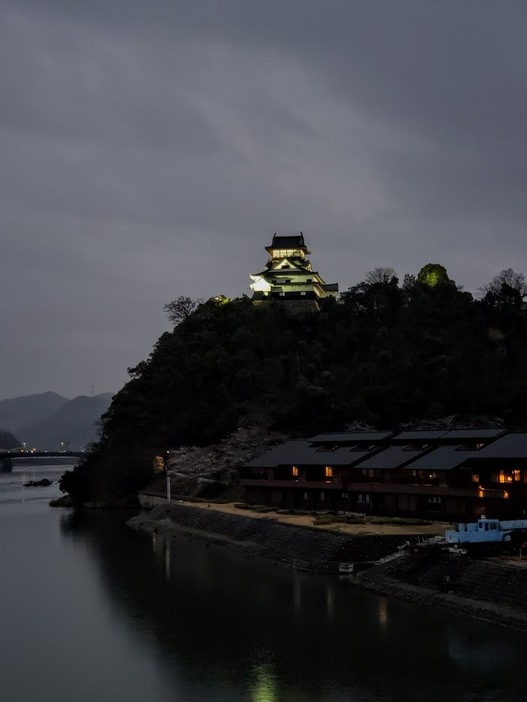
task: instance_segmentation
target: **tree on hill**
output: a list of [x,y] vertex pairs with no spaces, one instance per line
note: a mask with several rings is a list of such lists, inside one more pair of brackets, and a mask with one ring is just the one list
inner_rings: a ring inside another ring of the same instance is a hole
[[452,283],[444,266],[434,263],[428,263],[419,272],[417,276],[417,281],[432,287],[442,283]]
[[183,296],[179,296],[178,298],[168,303],[164,307],[164,309],[167,314],[169,320],[176,326],[190,317],[195,311],[199,305],[203,303],[202,299],[195,300],[189,297]]
[[388,284],[397,278],[395,270],[393,267],[377,267],[370,271],[366,274],[364,282],[369,285],[378,284]]
[[527,282],[524,274],[515,272],[512,268],[504,269],[492,279],[490,283],[480,288],[483,302],[491,306],[502,307],[521,307],[523,301],[527,295]]

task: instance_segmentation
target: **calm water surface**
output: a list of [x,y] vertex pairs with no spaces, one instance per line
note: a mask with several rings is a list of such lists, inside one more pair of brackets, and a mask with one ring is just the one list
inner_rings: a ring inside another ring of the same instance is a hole
[[251,561],[199,541],[155,539],[123,527],[123,514],[95,513],[77,516],[70,510],[51,510],[46,502],[57,493],[56,483],[50,488],[21,488],[24,481],[47,476],[55,481],[65,468],[61,467],[15,468],[12,474],[0,474],[0,629],[1,633],[0,694],[1,702],[146,702],[241,702],[408,702],[525,702],[527,695],[524,662],[527,658],[527,637],[479,623],[419,610],[360,592],[336,581],[293,573]]

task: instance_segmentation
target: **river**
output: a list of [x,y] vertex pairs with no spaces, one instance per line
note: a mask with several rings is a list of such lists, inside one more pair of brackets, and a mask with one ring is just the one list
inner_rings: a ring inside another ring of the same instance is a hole
[[[172,541],[135,532],[125,526],[123,512],[91,512],[79,515],[70,510],[48,508],[48,500],[59,493],[56,482],[65,466],[19,467],[10,474],[0,474],[0,628],[2,640],[0,663],[0,701],[5,702],[147,702],[425,702],[522,702],[526,699],[524,663],[527,657],[527,636],[473,621],[423,610],[358,591],[332,579],[304,575],[252,561],[206,543],[179,538]],[[23,481],[47,476],[55,482],[48,488],[22,488]]]

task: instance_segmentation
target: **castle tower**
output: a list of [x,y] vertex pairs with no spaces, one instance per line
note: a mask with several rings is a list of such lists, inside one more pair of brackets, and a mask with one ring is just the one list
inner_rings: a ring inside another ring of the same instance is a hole
[[253,300],[258,301],[269,299],[290,300],[318,300],[325,297],[336,296],[338,292],[338,284],[326,284],[317,271],[313,270],[309,258],[310,252],[305,244],[302,232],[297,236],[280,236],[274,233],[272,245],[265,247],[270,257],[263,272],[251,274],[252,283],[250,287],[253,291]]

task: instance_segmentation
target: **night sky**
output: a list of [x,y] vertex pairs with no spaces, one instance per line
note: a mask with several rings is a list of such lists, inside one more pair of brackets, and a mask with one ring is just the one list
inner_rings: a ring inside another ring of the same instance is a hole
[[263,269],[273,233],[304,232],[315,269],[345,290],[376,266],[393,266],[401,278],[430,262],[442,263],[455,281],[474,293],[504,267],[527,273],[527,3],[523,0],[190,0],[0,0],[0,319],[0,398],[50,390],[69,396],[119,390],[126,378],[126,369],[147,356],[159,335],[170,327],[162,306],[178,296],[249,295],[249,273]]

